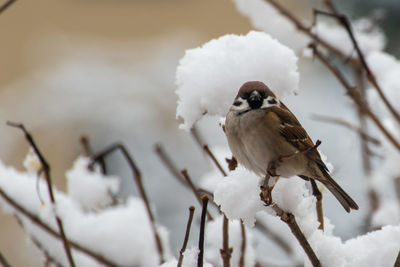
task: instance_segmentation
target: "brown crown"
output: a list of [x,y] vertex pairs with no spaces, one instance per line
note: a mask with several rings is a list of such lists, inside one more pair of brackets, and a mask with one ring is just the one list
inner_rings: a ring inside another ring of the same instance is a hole
[[271,96],[276,97],[274,93],[270,90],[271,89],[262,82],[258,81],[249,81],[247,82],[246,82],[241,86],[237,95],[236,98],[240,97],[239,96],[243,98],[243,96],[250,93],[255,90],[259,91],[260,93],[264,93]]

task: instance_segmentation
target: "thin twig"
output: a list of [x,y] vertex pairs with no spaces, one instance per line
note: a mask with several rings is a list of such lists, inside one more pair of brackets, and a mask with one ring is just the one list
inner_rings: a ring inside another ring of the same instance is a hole
[[187,224],[186,229],[184,240],[181,250],[180,249],[180,254],[178,262],[177,267],[181,267],[182,265],[184,255],[182,254],[185,252],[186,248],[190,233],[191,226],[195,209],[195,208],[196,207],[193,206],[189,207],[189,216]]
[[165,150],[161,144],[159,143],[154,146],[154,150],[164,164],[167,168],[173,175],[175,178],[183,184],[187,186],[187,185],[185,182],[185,180],[181,175],[178,169],[174,164],[170,158],[165,151]]
[[[279,12],[285,17],[301,32],[308,36],[315,42],[322,45],[325,48],[337,55],[341,58],[343,59],[347,59],[348,57],[340,50],[325,40],[321,38],[316,34],[312,32],[312,28],[307,26],[301,22],[301,20],[295,16],[295,15],[282,5],[276,0],[264,0],[270,4]],[[354,61],[354,58],[350,60]]]
[[223,261],[223,266],[225,267],[229,267],[230,265],[230,260],[232,253],[233,249],[229,247],[229,221],[225,214],[224,213],[223,220],[223,240],[222,249],[220,249],[220,253]]
[[350,85],[339,70],[331,63],[329,61],[313,44],[310,44],[310,48],[314,49],[314,54],[334,75],[339,81],[346,90],[348,94],[355,103],[359,109],[367,115],[375,124],[390,142],[400,151],[400,144],[393,136],[383,125],[378,118],[372,111],[369,107],[366,102],[362,100],[360,94],[355,88]]
[[396,193],[398,201],[399,207],[400,205],[400,176],[396,177],[394,180]]
[[373,137],[367,133],[360,127],[358,127],[340,118],[337,118],[329,116],[316,114],[312,114],[312,119],[323,122],[332,123],[345,127],[359,134],[361,138],[362,139],[366,141],[370,142],[376,145],[381,145],[381,141],[374,137]]
[[1,263],[3,267],[11,267],[11,266],[8,262],[7,260],[1,252],[0,253],[0,265]]
[[[9,196],[0,188],[0,196],[10,205],[29,219],[33,223],[52,236],[58,239],[63,239],[58,232],[54,230],[40,219],[39,217],[32,213],[26,210],[23,206],[19,204]],[[107,259],[100,255],[99,255],[92,251],[78,244],[73,241],[68,241],[71,247],[91,257],[98,262],[107,266],[115,267],[118,265]]]
[[371,70],[367,62],[363,53],[362,52],[356,39],[349,20],[346,15],[342,14],[334,13],[334,14],[322,11],[315,11],[318,13],[325,15],[331,16],[337,19],[342,25],[345,29],[348,34],[355,49],[359,58],[360,64],[365,71],[368,80],[374,87],[378,93],[378,94],[395,119],[400,123],[400,115],[395,109],[384,94],[382,89],[378,83],[375,76]]
[[103,158],[113,152],[117,150],[121,151],[122,155],[124,156],[130,167],[133,173],[133,177],[136,184],[139,190],[140,195],[145,204],[146,209],[151,225],[160,259],[161,265],[164,261],[164,256],[163,249],[160,237],[157,230],[154,217],[151,210],[149,201],[145,190],[142,181],[142,176],[140,171],[125,146],[119,143],[110,146],[103,151],[97,154],[92,157],[93,163],[97,162],[98,158]]
[[399,252],[397,256],[396,260],[393,267],[400,267],[400,249]]
[[199,246],[198,262],[197,266],[199,267],[203,267],[204,249],[204,241],[205,231],[206,215],[208,200],[209,202],[208,196],[204,195],[203,197],[202,195],[202,206],[201,221],[200,226],[199,241],[198,248]]
[[30,237],[34,245],[44,254],[45,258],[45,266],[53,266],[53,265],[57,267],[62,267],[64,266],[60,263],[49,254],[49,253],[37,239],[32,236]]
[[244,224],[242,219],[240,220],[241,232],[241,240],[242,238],[240,253],[239,263],[239,267],[244,267],[245,265],[245,261],[246,243],[246,233]]
[[92,154],[92,149],[91,149],[89,140],[87,136],[81,136],[80,141],[81,144],[83,148],[84,155],[87,157],[91,157],[93,153]]
[[319,229],[323,231],[324,231],[324,220],[323,213],[322,200],[323,196],[318,187],[315,180],[314,179],[310,179],[310,182],[312,186],[312,192],[314,196],[316,199],[316,208],[317,218],[320,224],[318,228]]
[[227,176],[226,172],[224,170],[221,165],[216,158],[209,148],[208,145],[204,145],[203,148],[206,153],[212,160],[223,176]]
[[3,12],[15,2],[17,1],[15,0],[10,0],[6,1],[1,7],[0,5],[0,14]]
[[[48,192],[52,205],[56,208],[56,203],[53,191],[50,173],[50,166],[40,151],[34,140],[32,136],[26,129],[23,124],[7,121],[7,125],[18,128],[22,130],[28,142],[31,146],[38,158],[42,166],[43,172],[47,185]],[[70,266],[73,267],[75,266],[70,247],[64,229],[62,221],[59,216],[55,212],[55,217],[59,232],[62,239],[67,258]]]
[[[192,180],[189,175],[187,170],[186,169],[182,169],[184,170],[181,170],[181,173],[185,179],[185,180],[189,186],[199,203],[200,205],[202,204],[202,200],[200,194],[195,186],[192,181]],[[209,211],[207,209],[207,216],[209,220],[213,220],[213,218]]]

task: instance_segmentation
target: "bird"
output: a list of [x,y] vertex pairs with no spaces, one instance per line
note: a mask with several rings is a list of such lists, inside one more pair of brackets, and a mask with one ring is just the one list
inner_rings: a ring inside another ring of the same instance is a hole
[[336,198],[348,213],[351,209],[358,210],[358,205],[339,185],[331,176],[316,147],[306,131],[292,112],[279,100],[268,86],[259,81],[248,81],[241,86],[226,116],[224,128],[230,150],[239,163],[252,172],[259,176],[265,176],[271,172],[271,164],[276,162],[275,176],[286,178],[297,176],[306,180],[318,181],[324,185]]

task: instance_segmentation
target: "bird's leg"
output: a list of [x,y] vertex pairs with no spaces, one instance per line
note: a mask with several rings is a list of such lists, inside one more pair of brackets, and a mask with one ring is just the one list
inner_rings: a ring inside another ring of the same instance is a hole
[[323,231],[324,231],[324,222],[322,204],[322,194],[319,189],[314,179],[310,179],[310,183],[311,181],[313,195],[315,196],[316,200],[316,206],[317,218],[320,224],[318,228],[319,229]]
[[[279,175],[276,174],[276,169],[279,164],[275,161],[271,161],[268,166],[267,173],[266,173],[264,181],[260,188],[261,190],[260,197],[262,201],[264,201],[266,206],[268,206],[272,204],[272,191],[276,184],[279,179]],[[270,184],[270,180],[272,184],[271,186]],[[270,178],[272,177],[273,179]]]

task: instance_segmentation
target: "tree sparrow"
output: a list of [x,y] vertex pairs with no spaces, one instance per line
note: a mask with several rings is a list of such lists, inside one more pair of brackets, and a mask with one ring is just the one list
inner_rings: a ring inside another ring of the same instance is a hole
[[[320,182],[330,190],[348,213],[352,209],[358,210],[358,206],[355,202],[333,179],[329,174],[326,166],[321,159],[320,155],[313,142],[294,115],[274,94],[264,83],[257,81],[250,81],[242,85],[226,117],[225,131],[230,148],[234,156],[244,167],[260,176],[269,175],[271,163],[278,163],[275,170],[276,176],[288,178],[296,175],[306,180],[314,179]],[[286,160],[281,160],[283,155]]]

